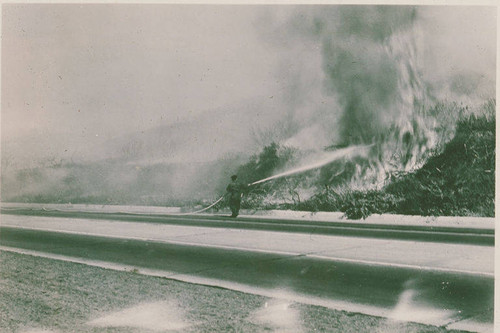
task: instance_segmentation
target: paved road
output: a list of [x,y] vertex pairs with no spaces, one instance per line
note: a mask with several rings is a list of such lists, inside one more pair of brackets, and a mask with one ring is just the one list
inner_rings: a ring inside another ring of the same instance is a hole
[[356,236],[373,238],[417,240],[423,242],[444,242],[464,244],[464,243],[491,246],[495,242],[494,228],[481,223],[480,227],[443,225],[407,225],[403,223],[392,224],[382,223],[363,223],[357,222],[309,220],[293,219],[281,219],[261,217],[240,217],[236,220],[220,215],[196,215],[142,214],[121,212],[91,211],[84,211],[21,207],[2,207],[2,213],[12,215],[58,217],[79,218],[97,220],[108,220],[153,223],[220,228],[228,228],[292,232],[329,235]]
[[184,279],[195,276],[217,285],[251,292],[256,289],[285,292],[303,299],[312,299],[319,304],[373,314],[403,316],[412,312],[411,320],[441,325],[451,325],[455,322],[491,323],[493,302],[493,246],[360,237],[351,235],[347,237],[328,234],[275,231],[222,227],[223,219],[216,218],[197,221],[212,225],[206,227],[180,224],[196,219],[179,219],[177,223],[124,222],[119,220],[69,218],[41,216],[9,215],[2,214],[0,246],[17,248],[78,258],[116,263],[147,269],[165,271],[170,278]]

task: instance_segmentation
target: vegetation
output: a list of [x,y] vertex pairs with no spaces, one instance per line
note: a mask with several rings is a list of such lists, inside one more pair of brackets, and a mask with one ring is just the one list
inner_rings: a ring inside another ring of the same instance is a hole
[[266,146],[260,154],[253,155],[248,162],[238,168],[236,173],[237,173],[241,181],[245,183],[249,183],[269,177],[278,170],[294,160],[297,151],[291,148],[283,147],[274,142],[267,146]]
[[[274,322],[258,320],[263,308],[276,301],[267,297],[220,288],[184,282],[141,274],[141,270],[115,270],[2,251],[0,255],[2,266],[0,273],[0,332],[113,332],[117,333],[166,331],[159,325],[168,318],[170,306],[176,312],[175,323],[184,322],[187,326],[181,332],[262,332],[285,331],[300,318],[300,329],[306,332],[341,332],[345,333],[382,331],[414,333],[418,332],[441,333],[457,331],[414,323],[388,321],[383,318],[335,310],[313,305],[294,303],[288,308],[280,307],[291,321],[287,321],[276,314]],[[136,327],[97,327],[89,325],[90,321],[140,305],[144,306],[137,308],[135,319]],[[152,309],[167,311],[163,318],[145,322],[153,314],[139,315]]]
[[383,191],[393,194],[401,199],[400,204],[396,207],[395,212],[405,214],[428,215],[449,215],[460,216],[467,215],[494,216],[495,176],[495,120],[482,117],[472,116],[458,123],[455,137],[445,147],[443,153],[430,158],[422,168],[411,174],[405,175],[390,183]]
[[336,192],[328,188],[326,191],[314,196],[310,199],[299,205],[295,209],[310,211],[337,211],[344,212],[347,217],[351,219],[358,219],[365,218],[372,214],[378,214],[395,212],[402,199],[392,194],[386,193],[382,191],[369,190],[365,191],[356,191],[348,190]]
[[[396,171],[389,174],[383,187],[369,188],[364,179],[366,172],[388,157],[376,151],[369,158],[359,157],[338,160],[319,169],[277,179],[251,187],[242,203],[242,208],[255,209],[286,209],[310,211],[343,211],[348,218],[359,219],[374,214],[387,213],[443,216],[494,216],[495,178],[495,100],[489,100],[476,114],[466,107],[453,104],[439,104],[427,111],[435,122],[431,130],[436,133],[437,149],[418,157],[426,163],[411,172]],[[160,164],[138,165],[117,160],[102,161],[86,164],[62,163],[36,168],[17,170],[5,168],[2,177],[2,197],[3,201],[50,203],[125,204],[163,206],[184,206],[207,205],[224,192],[231,173],[237,173],[240,181],[247,184],[276,174],[303,159],[307,159],[307,152],[272,143],[243,163],[243,156],[229,156],[225,159],[201,164]],[[404,147],[412,144],[406,133],[402,138]],[[386,153],[398,144],[382,149]],[[382,140],[398,140],[395,135]],[[402,162],[406,163],[410,159],[405,157]],[[224,206],[222,201],[215,209]],[[408,149],[405,154],[413,152]]]
[[[494,209],[495,189],[495,103],[491,100],[486,106],[487,112],[481,115],[469,114],[457,122],[454,137],[439,150],[434,152],[420,169],[407,173],[393,173],[383,189],[354,190],[347,185],[347,177],[353,176],[353,163],[361,165],[367,161],[336,162],[318,171],[276,180],[270,184],[266,183],[249,193],[243,206],[250,208],[273,209],[290,209],[308,211],[343,211],[348,218],[356,219],[365,218],[372,214],[390,213],[411,215],[436,216],[479,216],[492,217],[496,214]],[[293,152],[274,145],[265,149],[261,154],[248,164],[241,167],[239,171],[256,170],[258,166],[266,166],[266,172],[258,176],[262,178],[267,176],[280,165],[293,159]],[[297,188],[304,185],[324,188],[305,200],[301,199]],[[343,165],[338,177],[329,177],[339,168],[338,163]],[[282,199],[273,201],[273,195]],[[278,151],[285,151],[288,153],[280,155]]]

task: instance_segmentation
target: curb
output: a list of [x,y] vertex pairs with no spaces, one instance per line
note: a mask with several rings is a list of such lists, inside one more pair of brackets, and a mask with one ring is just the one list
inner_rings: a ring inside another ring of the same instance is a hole
[[[276,220],[290,220],[310,222],[330,222],[347,223],[351,225],[368,226],[393,226],[468,229],[474,229],[488,231],[494,231],[495,227],[495,218],[485,217],[420,216],[387,214],[378,214],[372,215],[363,220],[353,220],[345,218],[344,213],[338,212],[316,212],[281,210],[255,210],[241,209],[239,217],[246,218]],[[138,206],[69,204],[43,204],[9,203],[0,203],[2,209],[6,211],[13,210],[52,210],[66,212],[118,213],[153,215],[172,215],[184,213],[180,207]],[[197,214],[200,216],[211,216],[231,213],[224,208],[216,213],[209,213]]]

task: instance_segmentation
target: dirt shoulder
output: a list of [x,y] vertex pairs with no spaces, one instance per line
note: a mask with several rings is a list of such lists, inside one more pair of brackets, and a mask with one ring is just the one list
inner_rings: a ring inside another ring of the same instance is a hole
[[270,331],[303,332],[457,332],[435,327],[411,323],[399,323],[376,317],[333,310],[321,307],[295,303],[291,304],[278,300],[224,289],[186,283],[124,271],[115,271],[78,264],[0,251],[0,331],[5,332],[156,332],[160,331],[197,332],[255,332]]

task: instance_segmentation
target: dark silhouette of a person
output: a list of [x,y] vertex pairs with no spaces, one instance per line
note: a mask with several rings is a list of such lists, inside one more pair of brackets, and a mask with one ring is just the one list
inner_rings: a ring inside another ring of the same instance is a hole
[[229,198],[229,206],[231,210],[232,214],[231,217],[237,217],[239,213],[242,195],[245,190],[247,186],[238,182],[237,179],[237,175],[233,175],[232,177],[231,175],[231,183],[227,186],[226,191],[228,192]]

